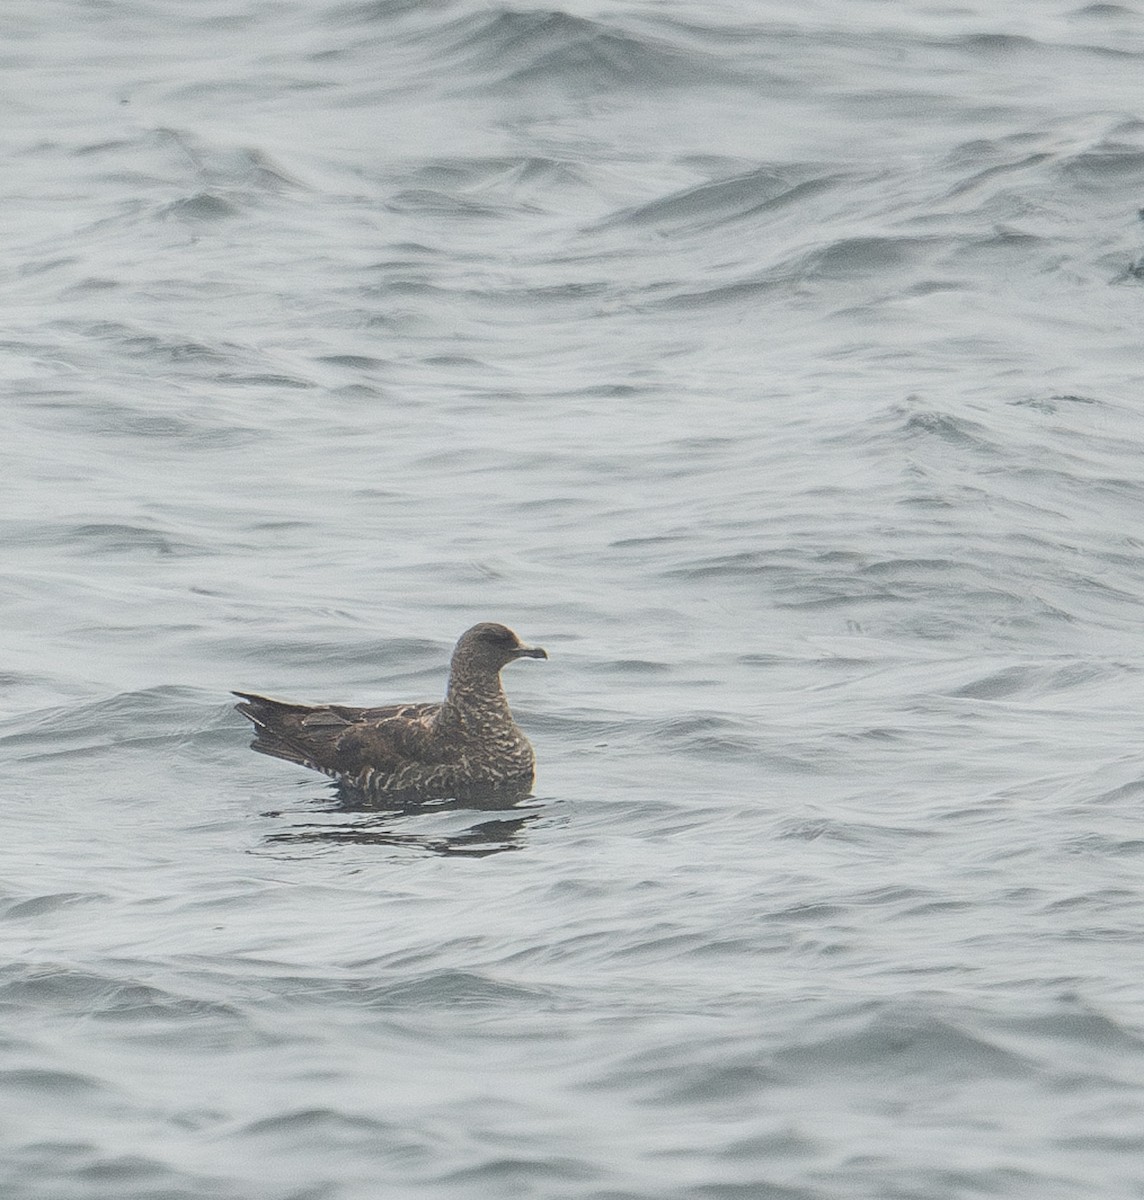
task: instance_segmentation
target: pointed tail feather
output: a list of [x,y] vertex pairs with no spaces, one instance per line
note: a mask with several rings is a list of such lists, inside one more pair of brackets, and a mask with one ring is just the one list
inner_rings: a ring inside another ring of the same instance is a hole
[[295,714],[305,710],[305,706],[271,699],[257,694],[236,692],[230,693],[240,698],[244,702],[235,705],[236,710],[249,719],[257,726],[261,727],[289,714]]
[[306,712],[305,706],[274,700],[255,694],[232,692],[244,702],[235,705],[235,709],[253,723],[255,736],[250,745],[256,751],[307,767],[314,767],[310,754],[291,738],[288,728],[284,728],[284,718]]

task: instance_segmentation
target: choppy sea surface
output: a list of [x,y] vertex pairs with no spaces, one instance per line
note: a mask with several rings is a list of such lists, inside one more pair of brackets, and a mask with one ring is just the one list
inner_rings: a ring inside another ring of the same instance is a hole
[[[880,0],[571,0],[554,9],[463,0],[149,3],[48,0],[8,14],[3,45],[0,588],[0,1191],[6,1200],[936,1200],[1144,1196],[1144,10],[1138,3],[885,3]],[[351,704],[439,698],[453,639],[481,619],[505,621],[552,656],[506,670],[508,693],[541,763],[534,797],[506,810],[343,806],[321,776],[252,753],[228,689]]]

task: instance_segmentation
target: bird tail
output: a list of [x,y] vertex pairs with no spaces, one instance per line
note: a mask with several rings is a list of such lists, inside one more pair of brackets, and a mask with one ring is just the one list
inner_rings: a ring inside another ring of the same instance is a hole
[[291,737],[291,718],[297,720],[309,710],[304,706],[275,700],[255,694],[232,692],[242,700],[234,708],[254,725],[254,739],[250,744],[252,749],[267,755],[305,766],[313,765],[309,753]]

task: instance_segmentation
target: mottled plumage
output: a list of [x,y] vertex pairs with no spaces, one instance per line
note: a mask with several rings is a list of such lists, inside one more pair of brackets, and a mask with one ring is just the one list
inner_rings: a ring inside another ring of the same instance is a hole
[[254,750],[322,771],[344,787],[378,799],[408,802],[445,798],[476,799],[528,794],[534,780],[533,748],[514,720],[501,685],[500,668],[519,657],[548,658],[544,649],[524,646],[513,632],[499,623],[481,623],[468,630],[458,641],[452,659],[444,703],[417,703],[370,708],[299,705],[236,692],[243,701],[235,708],[255,725]]

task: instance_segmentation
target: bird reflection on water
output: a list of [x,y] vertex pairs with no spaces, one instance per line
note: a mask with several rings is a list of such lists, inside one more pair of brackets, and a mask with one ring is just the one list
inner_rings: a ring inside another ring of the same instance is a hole
[[[312,820],[303,821],[263,839],[267,846],[364,845],[412,849],[443,856],[483,857],[523,848],[523,836],[528,826],[542,814],[538,807],[521,808],[520,797],[484,801],[448,800],[391,806],[383,805],[357,792],[340,789],[334,797],[324,797],[324,807],[311,815],[327,814],[333,819],[328,823]],[[478,820],[455,831],[406,832],[409,821],[449,813],[499,812],[506,815]],[[286,815],[282,810],[262,815],[281,818]]]

